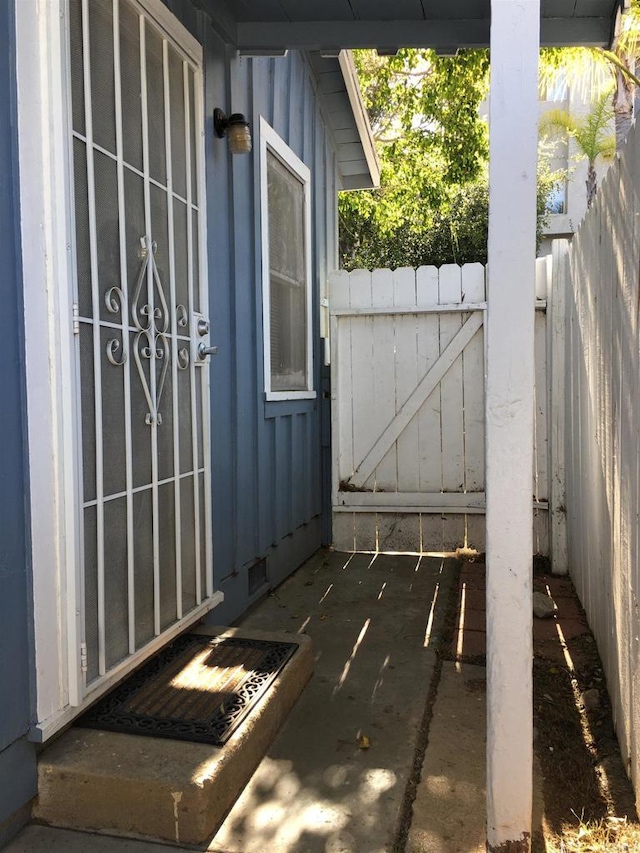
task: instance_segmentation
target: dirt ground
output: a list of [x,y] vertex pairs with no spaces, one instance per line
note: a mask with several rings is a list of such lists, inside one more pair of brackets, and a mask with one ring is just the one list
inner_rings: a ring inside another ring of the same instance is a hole
[[[551,594],[558,608],[552,619],[534,619],[534,748],[542,772],[544,805],[543,833],[538,832],[533,845],[534,853],[640,853],[640,829],[633,790],[626,774],[615,732],[605,677],[596,644],[587,624],[584,612],[569,577],[552,577],[547,559],[537,558],[534,562],[534,590]],[[478,664],[484,664],[484,625],[477,620],[465,631],[462,655],[454,637],[443,656]],[[474,595],[481,601],[484,593],[484,560],[481,555],[472,563],[462,561],[459,587],[467,586],[466,599]],[[458,613],[453,610],[448,627],[454,630]]]
[[[614,728],[611,705],[598,649],[590,631],[573,634],[570,630],[565,633],[564,645],[534,638],[534,700],[535,750],[542,769],[544,793],[544,839],[538,839],[537,849],[552,851],[616,851],[620,853],[640,851],[640,831],[633,790],[625,770]],[[556,583],[557,619],[562,627],[562,611],[569,611],[577,624],[586,619],[570,579],[549,579],[547,560],[539,560],[534,566],[534,588],[545,592],[550,584]]]

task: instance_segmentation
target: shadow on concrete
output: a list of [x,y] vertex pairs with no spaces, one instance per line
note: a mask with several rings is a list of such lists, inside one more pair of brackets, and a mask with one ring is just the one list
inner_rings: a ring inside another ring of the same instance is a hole
[[443,637],[450,592],[459,567],[455,560],[401,555],[346,554],[328,551],[318,554],[243,620],[242,628],[306,632],[313,638],[316,664],[315,673],[286,724],[208,849],[240,853],[295,851],[300,853],[392,850],[403,827],[407,787],[412,778],[429,695],[437,670],[439,645]]
[[429,738],[406,847],[408,853],[484,853],[486,845],[486,690],[485,671],[483,667],[444,660],[429,732]]
[[[309,634],[315,645],[316,672],[290,717],[218,833],[205,849],[228,853],[401,853],[480,853],[484,847],[485,792],[484,565],[430,557],[320,552],[244,619],[243,628]],[[534,577],[535,588],[552,593],[559,609],[554,619],[534,621],[534,675],[538,765],[536,797],[544,800],[545,827],[558,834],[567,820],[592,819],[610,812],[635,818],[633,793],[625,777],[614,732],[603,673],[595,645],[570,580],[549,576],[539,564]],[[158,853],[176,848],[33,826],[10,848],[11,853]],[[580,699],[584,690],[598,688],[599,706],[586,711]],[[537,851],[544,851],[539,813],[535,819]]]

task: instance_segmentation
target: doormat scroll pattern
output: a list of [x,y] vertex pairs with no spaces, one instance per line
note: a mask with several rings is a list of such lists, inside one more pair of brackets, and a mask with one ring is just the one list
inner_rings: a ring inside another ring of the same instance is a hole
[[221,747],[248,716],[298,648],[296,643],[255,640],[238,637],[213,637],[197,634],[187,634],[178,638],[81,717],[75,725],[102,730],[205,743]]

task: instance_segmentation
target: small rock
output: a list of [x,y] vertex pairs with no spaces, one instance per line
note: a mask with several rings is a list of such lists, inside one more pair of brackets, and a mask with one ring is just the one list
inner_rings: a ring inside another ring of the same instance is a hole
[[585,691],[582,695],[582,702],[586,710],[592,711],[598,709],[600,705],[600,693],[597,688],[593,688]]
[[556,605],[553,599],[545,593],[535,592],[533,594],[533,613],[538,618],[550,618],[556,611]]

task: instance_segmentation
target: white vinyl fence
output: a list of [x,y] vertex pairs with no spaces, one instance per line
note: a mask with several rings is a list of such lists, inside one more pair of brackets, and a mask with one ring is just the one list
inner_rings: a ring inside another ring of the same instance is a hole
[[584,607],[602,658],[622,752],[638,796],[640,777],[640,540],[640,389],[639,326],[640,210],[640,128],[636,122],[617,163],[611,167],[570,248],[571,277],[567,285],[566,398],[566,498],[569,569]]
[[[466,544],[484,550],[484,321],[486,310],[486,270],[482,264],[433,267],[367,270],[334,273],[329,280],[332,353],[333,518],[334,547],[347,550],[451,550]],[[535,511],[534,540],[537,553],[548,554],[547,515],[547,451],[546,306],[548,262],[543,259],[538,266],[536,327],[536,442],[532,492]]]

